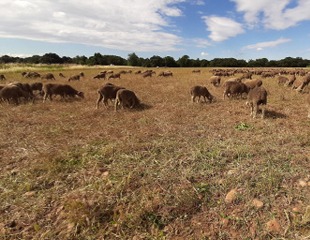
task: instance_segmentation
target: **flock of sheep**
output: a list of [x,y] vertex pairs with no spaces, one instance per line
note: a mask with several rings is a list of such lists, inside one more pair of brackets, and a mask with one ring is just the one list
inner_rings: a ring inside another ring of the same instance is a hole
[[[267,90],[262,86],[263,82],[259,79],[252,79],[253,74],[261,75],[262,78],[278,76],[278,84],[287,86],[297,90],[301,93],[310,82],[310,73],[304,72],[266,72],[257,72],[246,70],[221,70],[215,69],[212,76],[209,81],[213,86],[220,87],[222,77],[232,76],[236,73],[242,73],[241,77],[228,79],[222,85],[224,89],[223,94],[223,98],[241,98],[247,94],[247,104],[250,108],[250,114],[254,119],[257,114],[260,104],[262,108],[262,119],[265,115],[265,107],[267,103]],[[22,98],[26,101],[34,101],[36,97],[35,92],[42,96],[44,103],[47,99],[52,100],[53,96],[58,95],[63,98],[70,97],[76,97],[84,98],[84,93],[75,89],[68,84],[63,84],[35,82],[33,83],[11,83],[4,85],[0,85],[0,100],[12,103],[19,104]],[[122,108],[137,108],[142,105],[139,99],[134,92],[123,87],[115,85],[111,83],[107,83],[99,88],[97,92],[99,96],[96,103],[97,110],[101,101],[106,106],[108,106],[108,101],[114,101],[115,111],[119,106]],[[216,99],[205,86],[196,85],[191,88],[190,91],[192,101],[195,102],[198,96],[198,103],[203,96],[205,102],[210,103]],[[95,79],[106,79],[119,78],[123,74],[131,73],[131,71],[124,71],[117,73],[113,73],[113,71],[103,71],[92,78]],[[35,72],[23,72],[22,76],[26,78],[40,78],[43,80],[55,80],[55,76],[51,73],[41,75]],[[156,73],[152,70],[147,70],[143,72],[138,71],[134,74],[140,74],[144,77],[151,77]],[[68,77],[68,82],[78,80],[84,76],[84,72]],[[165,71],[157,75],[164,77],[173,76],[172,71]],[[307,104],[309,108],[308,116],[310,119],[310,95],[308,95]],[[1,73],[0,80],[6,80],[5,76]],[[193,73],[200,73],[200,70],[193,70]],[[63,74],[59,73],[59,77],[66,78]],[[296,80],[296,75],[301,75],[300,79]],[[288,77],[283,76],[288,73]]]

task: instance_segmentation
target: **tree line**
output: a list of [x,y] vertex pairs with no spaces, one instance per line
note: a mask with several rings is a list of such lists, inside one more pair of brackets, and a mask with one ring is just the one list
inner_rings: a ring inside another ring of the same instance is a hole
[[47,53],[41,56],[35,55],[28,57],[23,58],[4,55],[0,57],[0,64],[13,63],[36,64],[70,64],[87,65],[91,66],[96,65],[112,65],[129,66],[152,67],[310,67],[310,60],[304,59],[300,57],[293,58],[289,57],[279,60],[269,60],[266,58],[262,58],[248,61],[240,59],[230,58],[214,58],[213,60],[199,59],[192,59],[187,55],[182,56],[176,60],[170,56],[163,57],[155,55],[149,58],[138,57],[136,53],[129,53],[127,59],[114,55],[103,55],[100,53],[96,53],[91,57],[81,56],[69,57],[65,56],[61,57],[55,53]]

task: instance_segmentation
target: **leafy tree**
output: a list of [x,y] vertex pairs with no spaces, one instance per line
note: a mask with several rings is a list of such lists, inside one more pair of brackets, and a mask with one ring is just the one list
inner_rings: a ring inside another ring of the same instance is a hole
[[55,53],[48,53],[44,54],[41,58],[41,63],[48,64],[59,64],[63,63],[62,58],[60,57]]
[[24,58],[24,62],[27,63],[37,64],[41,63],[41,56],[38,55],[34,55],[31,57]]
[[166,67],[177,67],[178,65],[174,58],[170,56],[166,56],[165,58],[164,56],[164,62]]
[[182,57],[177,60],[178,65],[181,67],[190,67],[191,63],[190,65],[190,60],[188,55],[183,55]]
[[3,55],[0,59],[0,63],[14,63],[16,61],[15,58],[7,55]]
[[84,55],[82,56],[77,55],[76,57],[72,58],[72,62],[75,64],[86,65],[88,60],[89,59],[85,56]]
[[72,58],[64,56],[62,58],[62,62],[65,63],[73,63],[73,62]]
[[165,66],[164,59],[162,57],[154,55],[154,57],[153,55],[150,59],[151,67],[161,67]]
[[127,59],[128,65],[133,66],[141,66],[140,58],[134,53],[130,53],[132,54],[128,54],[128,58]]

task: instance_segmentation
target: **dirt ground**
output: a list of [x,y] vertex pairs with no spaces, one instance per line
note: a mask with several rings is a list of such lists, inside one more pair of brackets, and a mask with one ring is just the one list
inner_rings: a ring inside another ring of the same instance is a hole
[[[263,78],[263,85],[269,93],[265,119],[252,118],[245,99],[223,99],[223,87],[213,87],[208,80],[212,75],[209,68],[202,68],[200,73],[192,73],[192,69],[180,68],[168,69],[174,73],[172,77],[157,77],[161,69],[154,69],[157,74],[147,78],[134,73],[121,75],[121,79],[96,80],[92,77],[104,69],[86,68],[81,70],[65,69],[61,72],[67,77],[81,71],[86,74],[80,81],[68,82],[66,78],[59,77],[59,70],[50,71],[56,76],[55,83],[69,84],[85,94],[85,99],[63,99],[57,97],[52,101],[43,102],[39,95],[34,103],[22,103],[18,106],[1,102],[0,107],[0,235],[2,239],[310,239],[310,120],[307,116],[306,98],[309,94],[309,88],[302,94],[278,84],[276,78]],[[108,81],[134,91],[144,106],[139,109],[120,109],[115,112],[111,101],[107,109],[102,103],[96,110],[97,89]],[[192,103],[189,89],[195,85],[205,85],[216,100],[211,103]],[[35,80],[23,78],[20,72],[4,72],[7,80],[2,83],[48,81],[39,79]],[[224,76],[222,82],[229,78]]]

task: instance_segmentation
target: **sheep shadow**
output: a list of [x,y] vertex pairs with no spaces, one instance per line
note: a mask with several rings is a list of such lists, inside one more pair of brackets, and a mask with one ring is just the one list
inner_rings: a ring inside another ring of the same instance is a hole
[[[120,110],[134,112],[138,112],[148,110],[152,108],[153,106],[148,104],[142,103],[140,103],[139,106],[138,106],[131,108],[126,107],[124,108],[118,108],[118,112]],[[115,107],[112,108],[115,109]]]
[[265,118],[273,118],[271,119],[286,118],[287,116],[288,115],[272,110],[267,110],[266,108],[265,113]]
[[137,107],[131,110],[141,111],[148,110],[152,108],[154,106],[144,103],[139,103],[141,104]]

